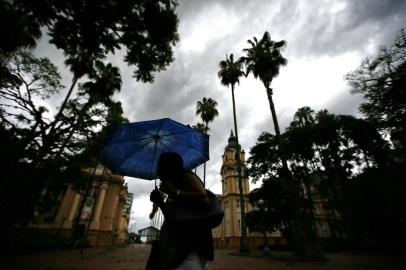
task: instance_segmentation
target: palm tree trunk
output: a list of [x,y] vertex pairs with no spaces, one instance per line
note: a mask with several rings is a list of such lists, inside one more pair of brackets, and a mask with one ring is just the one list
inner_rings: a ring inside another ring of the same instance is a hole
[[241,168],[240,155],[239,142],[238,135],[237,122],[235,105],[234,90],[234,85],[231,86],[233,108],[234,126],[235,135],[236,139],[237,146],[236,153],[236,158],[238,178],[239,190],[240,203],[241,223],[241,229],[240,248],[240,252],[248,252],[249,248],[247,244],[247,236],[245,216],[245,202],[243,190],[242,172]]
[[[292,221],[293,225],[292,229],[296,238],[295,240],[296,244],[296,251],[297,255],[316,259],[323,258],[322,252],[320,246],[320,244],[313,239],[309,239],[309,236],[305,232],[302,224],[300,220],[300,213],[296,213],[296,214]],[[278,147],[279,153],[282,163],[283,170],[285,175],[284,176],[288,178],[288,184],[290,187],[291,191],[297,193],[298,186],[290,172],[287,163],[284,153],[283,145],[280,139],[281,136],[275,108],[272,96],[273,94],[272,89],[266,85],[265,85],[269,102],[275,130],[275,137]],[[296,196],[300,196],[299,194]]]
[[48,134],[48,135],[52,134],[58,122],[60,117],[62,114],[64,109],[65,109],[70,97],[77,82],[79,78],[75,74],[72,80],[72,83],[64,100],[62,103],[60,108],[56,115],[54,120],[50,127]]
[[288,166],[285,158],[282,144],[280,140],[281,135],[275,108],[272,96],[273,95],[272,90],[271,88],[267,87],[266,92],[267,90],[267,95],[269,102],[271,112],[274,125],[275,133],[275,138],[278,146],[279,152],[280,157],[282,162],[282,166],[286,173],[288,170]]
[[54,138],[53,133],[61,115],[62,115],[63,111],[66,107],[68,101],[79,78],[75,75],[72,80],[72,83],[68,92],[59,110],[55,116],[55,118],[53,122],[50,126],[48,133],[46,136],[47,139],[43,141],[43,144],[41,148],[37,151],[38,153],[37,157],[36,157],[32,163],[31,167],[35,168],[35,167],[43,161],[43,159],[49,151],[49,147],[52,145]]
[[90,101],[88,101],[83,107],[79,113],[78,115],[78,119],[72,125],[67,137],[66,137],[64,141],[61,145],[55,157],[57,159],[59,159],[65,149],[67,145],[70,141],[74,133],[77,129],[81,122],[87,110],[92,106]]

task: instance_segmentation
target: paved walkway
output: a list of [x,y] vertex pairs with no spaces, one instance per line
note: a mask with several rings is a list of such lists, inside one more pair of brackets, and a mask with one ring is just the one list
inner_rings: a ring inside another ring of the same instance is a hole
[[[149,245],[141,244],[137,244],[124,248],[118,248],[109,250],[103,249],[86,249],[83,255],[79,255],[79,251],[62,251],[20,256],[15,255],[11,256],[2,256],[1,261],[0,268],[7,270],[32,270],[114,270],[132,270],[145,269],[145,264],[150,250]],[[293,262],[247,256],[240,256],[230,255],[236,251],[230,250],[215,250],[215,261],[211,262],[209,266],[209,270],[241,270],[266,270],[270,269],[273,270],[306,270],[310,269],[337,270],[341,269],[352,270],[377,270],[381,269],[390,270],[406,269],[405,257],[399,256],[382,256],[362,255],[340,254],[326,254],[330,261],[325,263],[317,263]]]

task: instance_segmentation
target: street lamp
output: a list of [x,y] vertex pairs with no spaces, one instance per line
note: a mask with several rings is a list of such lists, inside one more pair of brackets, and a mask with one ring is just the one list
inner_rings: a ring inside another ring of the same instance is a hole
[[267,211],[268,213],[268,208],[264,205],[265,203],[263,199],[259,199],[257,202],[257,205],[259,209],[260,215],[261,213],[262,224],[263,242],[263,253],[268,255],[270,250],[269,250],[267,238],[267,234],[265,220],[265,215]]

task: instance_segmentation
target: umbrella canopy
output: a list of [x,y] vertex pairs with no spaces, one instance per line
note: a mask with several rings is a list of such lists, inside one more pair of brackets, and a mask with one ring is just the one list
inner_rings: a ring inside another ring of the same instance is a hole
[[103,164],[113,172],[118,174],[151,180],[158,178],[157,173],[157,164],[159,157],[162,152],[175,152],[182,156],[184,163],[184,168],[188,170],[192,169],[203,163],[209,159],[209,136],[203,133],[168,118],[123,124],[121,124],[113,131],[111,137],[104,146],[100,154],[99,158]]

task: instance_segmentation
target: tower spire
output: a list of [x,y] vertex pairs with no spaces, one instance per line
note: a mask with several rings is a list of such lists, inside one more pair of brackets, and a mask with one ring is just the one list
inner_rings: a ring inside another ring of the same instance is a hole
[[238,149],[236,148],[241,149],[241,145],[239,143],[237,146],[237,140],[232,129],[231,130],[230,135],[228,139],[228,144],[225,148],[225,150],[229,149],[230,148],[236,149]]

